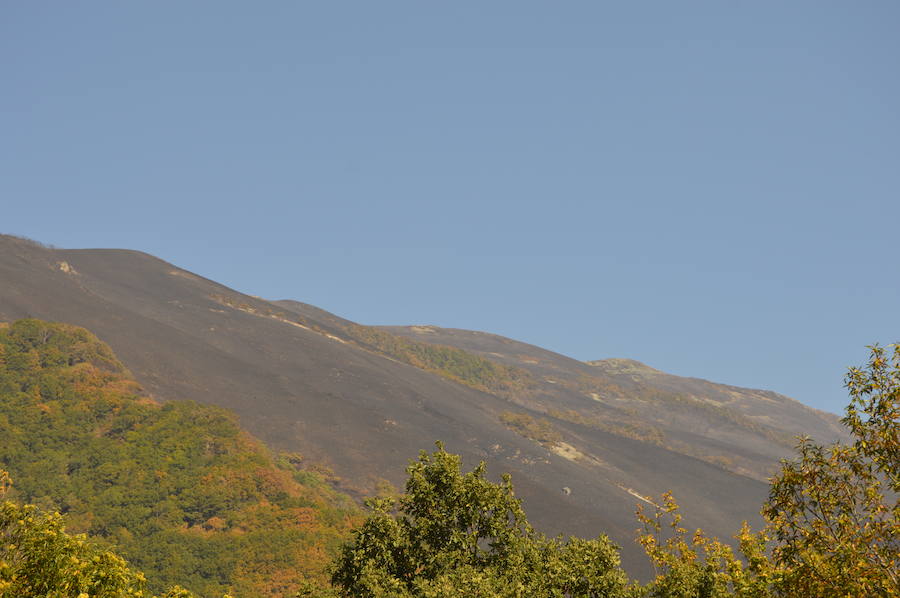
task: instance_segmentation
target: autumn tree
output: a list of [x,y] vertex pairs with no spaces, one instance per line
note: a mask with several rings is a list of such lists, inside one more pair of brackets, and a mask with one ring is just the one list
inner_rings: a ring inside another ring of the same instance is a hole
[[781,472],[773,478],[769,498],[763,510],[775,543],[773,558],[787,570],[785,588],[796,595],[835,596],[900,596],[900,430],[900,346],[894,345],[890,351],[874,345],[866,367],[850,369],[844,381],[852,400],[842,421],[852,431],[853,443],[822,447],[805,438],[800,442],[798,459],[783,462]]
[[665,493],[649,516],[640,505],[636,514],[643,527],[638,539],[653,564],[658,576],[642,589],[643,595],[652,598],[770,598],[776,595],[773,589],[781,579],[780,571],[768,557],[768,538],[765,532],[753,533],[745,522],[738,536],[740,558],[729,544],[707,536],[699,528],[691,534],[681,524],[682,518],[679,507],[671,493]]
[[797,458],[782,461],[780,472],[772,478],[769,496],[761,512],[768,522],[764,530],[755,534],[745,525],[737,536],[742,558],[736,558],[729,546],[704,536],[699,529],[691,536],[681,527],[677,504],[670,495],[664,495],[652,516],[637,512],[644,528],[639,540],[658,569],[657,578],[644,589],[653,598],[723,597],[728,596],[754,598],[783,597],[900,597],[900,403],[900,345],[889,351],[874,345],[866,366],[849,370],[845,380],[851,400],[842,421],[851,431],[853,443],[822,446],[805,437],[799,441]]
[[515,497],[509,476],[505,475],[499,484],[486,479],[484,462],[468,473],[461,473],[461,457],[449,453],[438,443],[438,449],[430,455],[424,452],[408,468],[406,492],[399,500],[379,499],[370,501],[371,514],[354,533],[353,541],[345,545],[333,568],[332,581],[341,595],[359,597],[478,597],[569,596],[590,597],[621,596],[626,590],[626,578],[621,569],[617,548],[604,536],[592,540],[570,539],[549,539],[538,533],[528,524],[519,499]]

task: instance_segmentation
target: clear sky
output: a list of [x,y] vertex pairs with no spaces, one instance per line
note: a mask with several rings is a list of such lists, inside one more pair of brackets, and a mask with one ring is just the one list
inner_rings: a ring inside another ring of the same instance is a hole
[[495,332],[584,359],[628,356],[673,373],[778,391],[838,413],[847,401],[841,379],[847,366],[864,362],[867,344],[900,341],[900,3],[893,0],[861,2],[526,2],[5,2],[0,15],[0,230],[63,247],[123,247],[143,250],[253,295],[302,300],[366,324],[437,324]]

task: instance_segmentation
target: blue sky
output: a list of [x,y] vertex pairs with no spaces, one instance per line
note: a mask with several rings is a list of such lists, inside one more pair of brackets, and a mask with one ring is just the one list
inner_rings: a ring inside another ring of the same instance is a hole
[[631,357],[672,373],[779,391],[836,413],[847,402],[841,379],[847,366],[864,362],[867,344],[900,341],[900,268],[897,231],[900,215],[900,5],[895,2],[515,2],[468,3],[376,2],[7,3],[0,21],[0,230],[64,247],[123,247],[143,250],[250,294],[305,301],[366,324],[429,324],[492,331],[580,358]]

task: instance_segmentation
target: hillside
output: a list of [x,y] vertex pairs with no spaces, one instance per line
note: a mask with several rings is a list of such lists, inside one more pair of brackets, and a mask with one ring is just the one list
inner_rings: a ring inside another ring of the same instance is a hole
[[324,565],[359,516],[353,501],[332,491],[317,474],[297,468],[303,460],[290,454],[276,461],[260,443],[241,431],[232,415],[221,408],[180,401],[159,404],[140,395],[140,389],[109,348],[84,329],[30,319],[0,326],[0,470],[9,470],[14,481],[13,498],[65,514],[69,530],[87,533],[119,552],[148,577],[153,592],[179,583],[200,595],[219,598],[225,591],[241,596],[288,596],[303,578],[322,578]]
[[540,413],[550,422],[563,421],[653,443],[683,454],[696,457],[737,473],[765,481],[781,458],[791,453],[797,434],[806,434],[828,443],[844,435],[837,416],[813,409],[777,393],[718,384],[704,380],[670,375],[633,360],[617,359],[583,362],[530,345],[492,334],[431,326],[391,326],[380,328],[385,332],[417,342],[426,342],[458,349],[490,360],[505,367],[521,370],[531,383],[528,392],[515,395],[514,402]]
[[[541,531],[589,536],[606,531],[622,548],[623,563],[633,575],[647,577],[649,566],[633,540],[636,497],[674,491],[690,523],[727,538],[744,518],[754,521],[767,489],[760,476],[786,453],[790,434],[834,435],[833,420],[792,400],[750,390],[738,404],[715,405],[704,390],[671,389],[647,377],[589,364],[489,334],[418,327],[382,329],[360,325],[298,301],[272,302],[245,295],[141,252],[103,249],[52,249],[12,237],[0,236],[0,321],[30,316],[87,327],[108,343],[152,399],[162,402],[180,398],[231,409],[244,427],[274,450],[296,452],[325,472],[329,467],[339,488],[359,497],[388,482],[400,486],[407,460],[439,439],[471,465],[484,458],[491,472],[510,472],[531,520]],[[769,415],[778,425],[762,420],[770,403],[781,410]]]

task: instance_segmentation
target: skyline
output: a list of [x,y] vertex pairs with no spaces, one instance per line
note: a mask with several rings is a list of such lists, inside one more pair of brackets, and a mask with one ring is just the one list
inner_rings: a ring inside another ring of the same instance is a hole
[[0,25],[0,72],[10,92],[0,95],[0,194],[3,210],[0,231],[63,247],[113,247],[142,250],[248,294],[303,301],[364,324],[428,324],[493,332],[581,359],[633,358],[670,373],[779,392],[837,414],[848,401],[840,381],[848,366],[864,363],[867,344],[900,342],[900,279],[894,240],[900,216],[900,78],[897,74],[899,7],[887,1],[852,7],[835,2],[725,6],[702,2],[652,7],[501,3],[475,8],[404,3],[351,7],[287,5],[260,10],[229,2],[186,6],[14,5]]

